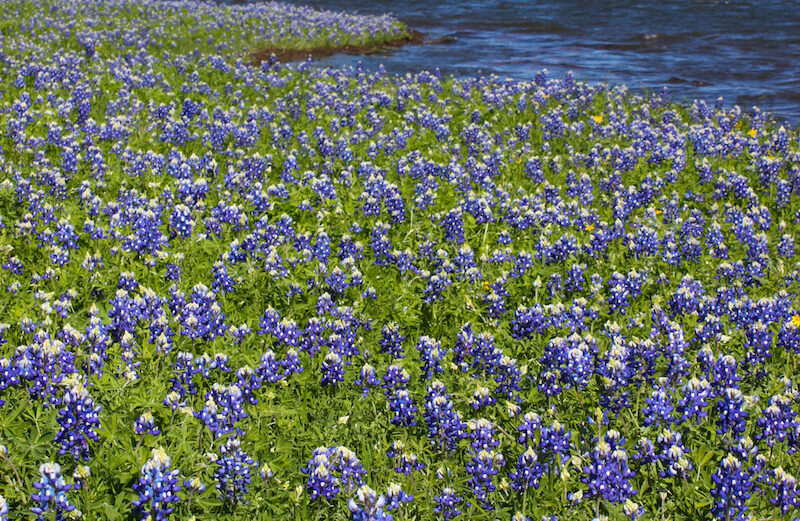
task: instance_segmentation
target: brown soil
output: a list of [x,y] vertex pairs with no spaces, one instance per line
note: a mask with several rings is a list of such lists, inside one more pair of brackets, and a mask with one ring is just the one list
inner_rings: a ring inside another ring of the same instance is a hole
[[354,54],[371,54],[406,45],[416,45],[424,43],[424,36],[420,31],[410,30],[408,36],[383,43],[368,45],[348,45],[336,47],[327,47],[298,50],[275,48],[261,48],[250,54],[252,63],[257,64],[270,60],[273,54],[279,62],[303,61],[309,57],[316,58],[328,56],[339,53]]

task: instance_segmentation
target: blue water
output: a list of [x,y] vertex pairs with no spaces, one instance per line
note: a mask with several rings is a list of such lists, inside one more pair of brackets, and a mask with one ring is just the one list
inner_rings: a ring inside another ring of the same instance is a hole
[[372,56],[339,55],[317,60],[324,64],[356,64],[359,60],[370,70],[382,63],[389,72],[402,73],[438,69],[444,74],[463,76],[492,73],[523,80],[532,79],[535,72],[543,68],[560,77],[571,69],[580,81],[626,84],[631,89],[660,89],[667,85],[677,100],[703,99],[711,102],[722,96],[727,106],[737,104],[747,111],[755,104],[796,126],[800,121],[800,4],[795,1],[612,1],[548,0],[540,1],[412,0],[401,2],[382,0],[300,0],[295,2],[326,9],[375,14],[392,12],[407,25],[424,33],[429,41],[445,39],[451,43],[431,43],[420,46],[409,46]]

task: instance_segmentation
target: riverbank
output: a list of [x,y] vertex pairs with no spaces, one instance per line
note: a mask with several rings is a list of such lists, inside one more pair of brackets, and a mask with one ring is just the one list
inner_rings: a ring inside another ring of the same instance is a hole
[[407,45],[420,45],[424,43],[424,34],[415,30],[408,30],[406,35],[386,41],[374,41],[363,44],[350,44],[338,46],[326,46],[301,49],[284,48],[272,46],[261,48],[251,53],[251,63],[256,64],[273,59],[284,63],[304,60],[308,58],[319,58],[341,53],[345,54],[364,55],[380,53],[391,49],[395,49]]

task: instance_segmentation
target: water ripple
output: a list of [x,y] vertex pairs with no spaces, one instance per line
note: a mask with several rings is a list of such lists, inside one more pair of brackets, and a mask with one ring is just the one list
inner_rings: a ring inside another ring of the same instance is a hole
[[800,120],[800,13],[794,1],[685,1],[642,0],[634,3],[625,1],[553,0],[531,1],[409,0],[403,3],[386,0],[297,0],[301,3],[329,9],[356,11],[366,14],[392,12],[412,27],[423,31],[433,43],[445,37],[448,44],[430,44],[420,47],[406,47],[376,56],[333,56],[320,61],[325,64],[354,64],[360,60],[368,69],[383,64],[388,71],[401,73],[438,68],[442,73],[463,76],[482,72],[528,80],[543,66],[560,76],[573,69],[579,79],[591,82],[606,82],[653,90],[668,84],[676,99],[697,99],[715,100],[721,95],[729,105],[740,104],[745,110],[756,104],[797,126]]

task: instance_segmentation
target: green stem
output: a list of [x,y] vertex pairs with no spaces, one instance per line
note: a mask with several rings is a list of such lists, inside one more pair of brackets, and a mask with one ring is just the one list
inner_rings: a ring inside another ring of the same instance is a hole
[[[15,477],[15,485],[18,490],[22,490],[22,483],[23,483],[16,467],[5,454],[0,454],[0,456],[8,465],[11,469]],[[27,504],[27,495],[24,495],[25,501]]]

